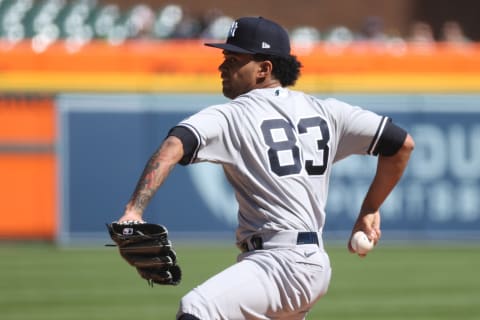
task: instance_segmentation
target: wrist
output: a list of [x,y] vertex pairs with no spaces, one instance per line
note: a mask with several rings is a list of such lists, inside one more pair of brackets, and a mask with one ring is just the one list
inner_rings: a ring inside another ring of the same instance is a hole
[[360,210],[360,215],[364,215],[371,214],[375,213],[379,211],[379,207],[369,206],[362,206]]
[[122,218],[127,218],[130,220],[142,220],[143,213],[140,209],[129,203],[126,207]]

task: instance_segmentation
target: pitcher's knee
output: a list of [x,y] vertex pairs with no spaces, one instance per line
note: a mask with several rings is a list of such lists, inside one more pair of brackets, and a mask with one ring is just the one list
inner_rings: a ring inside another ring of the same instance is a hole
[[[195,289],[188,293],[181,299],[180,304],[179,310],[177,314],[177,320],[188,319],[186,320],[193,319],[191,320],[197,319],[201,320],[205,319],[209,319],[209,314],[207,302]],[[186,318],[182,318],[182,316],[188,316]],[[193,318],[190,317],[194,316]]]

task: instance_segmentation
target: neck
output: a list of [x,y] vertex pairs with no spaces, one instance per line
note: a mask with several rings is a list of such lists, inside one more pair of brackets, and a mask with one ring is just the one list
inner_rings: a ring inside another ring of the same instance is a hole
[[270,88],[281,87],[281,84],[279,80],[272,78],[267,78],[269,79],[265,79],[262,81],[258,82],[256,87],[257,89],[266,88]]

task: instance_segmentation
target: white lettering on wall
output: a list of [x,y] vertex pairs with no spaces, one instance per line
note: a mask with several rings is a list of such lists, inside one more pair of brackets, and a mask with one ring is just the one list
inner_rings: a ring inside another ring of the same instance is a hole
[[411,134],[415,141],[415,150],[413,156],[416,159],[410,163],[409,166],[412,171],[412,174],[420,179],[436,179],[441,177],[446,171],[448,159],[448,148],[445,148],[446,144],[446,138],[444,132],[437,126],[429,124],[421,124],[414,126],[411,130]]
[[469,130],[463,126],[459,125],[454,125],[448,130],[449,138],[449,143],[448,145],[451,159],[449,163],[451,172],[455,177],[469,179],[478,179],[480,176],[480,125],[475,125]]

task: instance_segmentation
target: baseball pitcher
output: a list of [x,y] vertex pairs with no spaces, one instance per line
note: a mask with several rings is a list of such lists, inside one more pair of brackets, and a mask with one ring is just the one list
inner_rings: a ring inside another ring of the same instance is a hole
[[[334,99],[323,100],[287,88],[294,85],[300,73],[301,63],[291,54],[288,33],[277,23],[261,17],[243,17],[233,23],[225,43],[210,43],[205,45],[221,49],[224,59],[219,68],[224,95],[232,100],[227,103],[210,106],[187,118],[171,129],[162,144],[149,160],[133,194],[117,224],[129,226],[134,220],[138,225],[144,222],[142,215],[150,200],[176,164],[189,165],[207,161],[223,166],[226,177],[233,187],[239,207],[236,243],[241,252],[236,263],[193,289],[182,298],[177,315],[179,320],[252,319],[304,319],[314,304],[327,292],[331,275],[329,258],[323,246],[322,232],[328,215],[325,211],[330,176],[334,163],[351,155],[369,155],[378,157],[378,166],[351,232],[363,231],[375,245],[380,239],[380,207],[401,178],[414,146],[411,136],[387,117]],[[163,240],[171,259],[157,258],[164,262],[160,271],[152,274],[140,273],[144,278],[178,284],[180,274],[167,239]],[[354,253],[350,243],[347,248]]]

